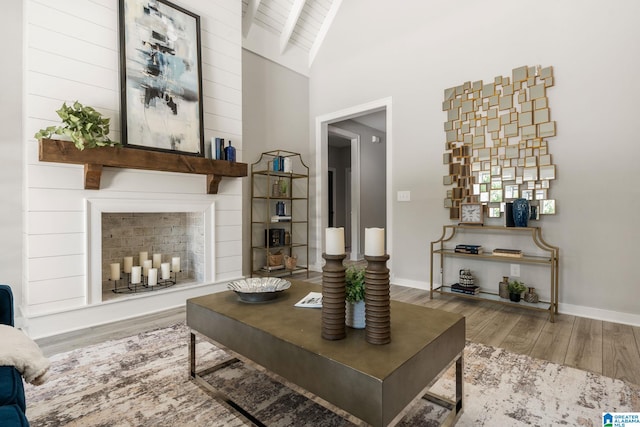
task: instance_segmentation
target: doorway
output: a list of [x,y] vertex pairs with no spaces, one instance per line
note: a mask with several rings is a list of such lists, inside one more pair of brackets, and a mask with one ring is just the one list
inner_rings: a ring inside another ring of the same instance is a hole
[[[338,193],[337,199],[332,205],[336,215],[333,226],[345,226],[345,244],[350,246],[348,255],[352,260],[362,259],[364,250],[364,229],[370,227],[385,227],[386,249],[390,254],[392,243],[392,207],[390,194],[391,186],[391,146],[392,142],[391,121],[391,97],[339,111],[316,118],[316,149],[317,193],[316,214],[317,262],[321,268],[324,229],[329,226],[329,185],[328,180],[329,162],[329,143],[330,135],[338,134],[351,148],[342,151],[351,153],[350,164],[344,165],[342,181],[340,178],[340,171],[336,170],[333,176],[334,182],[331,198]],[[361,131],[362,126],[371,127],[366,121],[376,116],[379,120],[381,113],[383,118],[383,132]],[[374,151],[382,152],[382,164],[372,168],[368,154]],[[339,207],[341,200],[345,207],[343,219],[340,219]],[[366,185],[381,179],[372,187]],[[382,213],[376,219],[375,212]],[[373,203],[366,202],[373,197]],[[350,126],[342,126],[348,122]]]

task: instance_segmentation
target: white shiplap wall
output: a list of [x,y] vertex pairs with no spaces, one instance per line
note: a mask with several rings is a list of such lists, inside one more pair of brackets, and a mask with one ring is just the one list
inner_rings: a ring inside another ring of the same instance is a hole
[[[37,141],[31,137],[39,128],[60,123],[55,112],[64,101],[78,100],[97,109],[112,120],[112,139],[120,140],[118,21],[118,0],[27,0],[25,4],[24,132],[25,138],[25,272],[23,298],[28,331],[35,338],[183,304],[185,296],[212,291],[212,284],[204,284],[190,293],[175,291],[175,298],[149,296],[134,304],[123,304],[118,309],[107,310],[88,305],[87,248],[85,198],[111,198],[139,200],[151,199],[215,201],[215,282],[219,283],[242,276],[242,242],[241,237],[242,179],[226,178],[221,182],[218,195],[206,195],[206,176],[107,168],[103,172],[100,190],[83,190],[83,166],[38,162]],[[235,0],[186,0],[174,2],[201,17],[202,66],[205,140],[215,137],[231,139],[237,150],[238,161],[242,160],[241,3]],[[80,325],[76,320],[82,316],[93,319]]]

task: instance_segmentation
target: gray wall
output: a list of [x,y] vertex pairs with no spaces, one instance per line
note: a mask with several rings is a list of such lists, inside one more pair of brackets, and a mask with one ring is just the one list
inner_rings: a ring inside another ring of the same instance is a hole
[[[335,213],[335,222],[334,227],[344,227],[346,222],[346,215],[349,210],[345,203],[346,189],[345,185],[347,168],[351,167],[351,150],[350,146],[346,147],[333,147],[329,144],[328,155],[328,164],[330,168],[336,168],[336,173],[334,178],[336,191],[335,198],[336,203],[334,207]],[[345,244],[349,247],[348,238],[349,236],[345,235]],[[335,137],[330,136],[330,140]]]
[[[331,124],[331,126],[349,131],[360,136],[360,250],[363,255],[364,245],[365,228],[378,227],[386,228],[386,139],[384,133],[352,120],[347,120]],[[381,143],[371,143],[374,135],[381,138]]]
[[503,0],[442,2],[407,1],[400,7],[386,0],[351,0],[343,4],[315,60],[310,75],[310,140],[315,145],[315,118],[376,100],[392,97],[392,187],[387,191],[411,190],[411,203],[392,202],[393,240],[393,271],[398,283],[428,287],[429,243],[440,236],[442,225],[452,223],[443,205],[446,188],[442,186],[445,114],[442,110],[443,90],[469,81],[493,79],[523,65],[554,66],[555,86],[548,90],[549,103],[559,133],[549,140],[549,150],[559,170],[549,192],[557,201],[557,214],[539,220],[545,239],[561,248],[560,301],[561,311],[640,324],[640,310],[634,262],[639,253],[640,230],[632,213],[640,210],[640,191],[637,161],[636,100],[640,95],[637,71],[640,58],[629,51],[629,40],[640,40],[640,26],[636,25],[640,10],[639,2],[565,1],[543,0],[534,4]]
[[[258,161],[261,152],[282,149],[300,153],[304,162],[310,167],[311,160],[307,144],[309,130],[308,123],[309,112],[308,78],[246,50],[243,50],[242,82],[243,86],[242,98],[243,102],[243,161],[249,164],[249,175],[252,163]],[[251,181],[250,176],[243,181],[244,196],[243,205],[243,245],[246,254],[243,264],[243,271],[247,276],[251,270],[249,252],[251,247],[250,234]]]
[[22,39],[22,2],[10,1],[3,5],[4,22],[0,29],[0,39],[11,42],[5,43],[3,64],[0,68],[0,81],[4,82],[0,104],[0,126],[2,130],[0,137],[0,147],[2,163],[0,170],[0,192],[1,196],[0,211],[0,277],[0,283],[10,284],[14,293],[15,305],[18,310],[22,303],[22,217],[23,149],[21,145],[22,135]]

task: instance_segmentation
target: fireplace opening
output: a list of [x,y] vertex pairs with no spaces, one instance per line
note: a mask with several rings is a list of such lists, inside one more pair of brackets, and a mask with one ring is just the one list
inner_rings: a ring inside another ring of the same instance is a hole
[[[205,281],[205,221],[203,212],[102,212],[101,224],[102,244],[102,263],[102,301],[130,295],[128,291],[123,293],[115,292],[116,282],[110,279],[112,274],[111,264],[119,263],[121,280],[117,284],[119,289],[127,288],[131,275],[125,274],[125,257],[131,257],[133,266],[142,266],[141,258],[146,254],[149,260],[153,261],[154,255],[163,263],[172,263],[179,258],[180,272],[175,273],[176,286],[192,283],[201,283]],[[161,291],[168,286],[140,287],[134,289]],[[157,272],[160,279],[160,267]],[[171,272],[172,280],[175,272]],[[146,281],[143,275],[142,282]]]

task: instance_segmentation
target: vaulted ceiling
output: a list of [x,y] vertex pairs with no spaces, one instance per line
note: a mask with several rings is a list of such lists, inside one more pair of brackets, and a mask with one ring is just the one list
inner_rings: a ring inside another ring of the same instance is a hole
[[342,0],[243,0],[243,47],[304,74],[308,74],[309,69],[340,6]]

